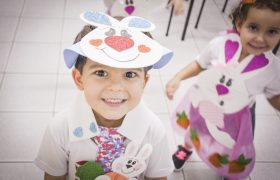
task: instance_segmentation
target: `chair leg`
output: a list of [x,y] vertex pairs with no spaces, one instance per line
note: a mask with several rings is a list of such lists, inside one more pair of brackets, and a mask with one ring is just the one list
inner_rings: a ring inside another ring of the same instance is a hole
[[190,2],[187,15],[184,27],[182,36],[181,40],[183,41],[185,38],[185,36],[186,32],[190,17],[193,5],[194,1],[195,0],[190,0]]
[[174,5],[172,5],[172,6],[169,19],[166,33],[166,36],[168,36],[171,23],[173,15],[174,7]]
[[224,14],[228,1],[229,0],[225,0],[225,1],[222,11]]
[[203,0],[199,13],[195,26],[196,30],[197,29],[200,19],[205,3],[205,0]]
[[276,46],[276,48],[275,46],[272,52],[275,54],[276,54],[279,48],[280,44],[280,41]]

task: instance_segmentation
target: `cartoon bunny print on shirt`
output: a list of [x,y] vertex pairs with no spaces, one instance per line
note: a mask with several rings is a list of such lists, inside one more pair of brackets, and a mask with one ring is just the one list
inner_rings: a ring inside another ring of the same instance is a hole
[[[127,146],[124,154],[118,158],[113,161],[112,166],[112,170],[115,175],[115,177],[117,176],[120,178],[122,178],[130,180],[138,180],[135,178],[145,171],[147,166],[145,160],[148,159],[153,149],[151,144],[146,144],[138,151],[138,145],[134,142],[130,142]],[[102,176],[99,176],[97,180],[109,180],[111,179],[108,174],[107,176],[106,174]]]
[[135,142],[130,142],[127,147],[124,155],[118,158],[113,162],[112,166],[112,170],[125,176],[130,178],[135,177],[139,175],[143,172],[144,172],[147,166],[145,160],[149,158],[149,157],[152,152],[152,145],[150,144],[146,144],[138,151],[138,146]]

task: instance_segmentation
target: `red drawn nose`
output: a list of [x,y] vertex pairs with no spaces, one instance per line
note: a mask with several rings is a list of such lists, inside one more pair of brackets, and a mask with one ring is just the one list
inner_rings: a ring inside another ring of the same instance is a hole
[[105,39],[105,43],[110,47],[118,51],[123,51],[128,49],[132,47],[133,47],[134,43],[134,41],[128,37],[124,36],[110,36],[106,38]]
[[219,95],[223,95],[228,94],[229,90],[227,87],[221,84],[217,84],[216,86],[216,90],[218,94]]

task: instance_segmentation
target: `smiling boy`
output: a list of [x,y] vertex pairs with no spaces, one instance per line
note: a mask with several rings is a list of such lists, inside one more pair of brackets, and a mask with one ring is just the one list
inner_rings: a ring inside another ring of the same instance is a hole
[[[142,100],[142,95],[149,78],[148,70],[152,68],[158,69],[164,67],[174,54],[140,31],[150,31],[155,28],[152,23],[142,18],[136,17],[127,17],[120,21],[102,13],[88,12],[81,15],[82,19],[94,26],[85,26],[76,39],[76,43],[64,51],[66,65],[72,69],[72,76],[75,83],[80,92],[74,102],[64,111],[57,115],[47,128],[35,164],[44,171],[46,180],[60,180],[71,179],[90,180],[113,173],[117,176],[133,179],[143,179],[166,180],[173,170],[173,165],[169,149],[166,145],[167,138],[164,127],[160,120],[145,104]],[[130,154],[129,160],[123,160],[126,154]]]

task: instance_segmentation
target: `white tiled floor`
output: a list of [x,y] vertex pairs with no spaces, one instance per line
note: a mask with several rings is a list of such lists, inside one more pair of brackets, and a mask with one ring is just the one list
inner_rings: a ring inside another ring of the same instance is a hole
[[[64,108],[69,102],[76,89],[71,79],[69,70],[64,67],[62,56],[62,49],[71,44],[76,34],[84,24],[78,17],[81,12],[88,10],[104,11],[104,6],[102,0],[0,0],[0,128],[0,180],[35,180],[42,179],[43,173],[32,164],[46,126],[53,115]],[[168,101],[164,94],[164,88],[166,83],[172,75],[189,62],[204,48],[208,41],[220,32],[231,26],[227,16],[231,9],[238,0],[230,0],[225,13],[221,13],[224,0],[207,0],[205,6],[198,29],[193,29],[202,0],[195,0],[194,7],[185,40],[181,41],[181,37],[185,16],[174,16],[168,38],[165,34],[169,13],[165,8],[166,0],[148,0],[141,3],[149,3],[149,8],[142,12],[138,10],[138,15],[143,16],[153,21],[157,27],[156,31],[152,33],[155,39],[174,51],[175,55],[171,63],[163,69],[150,71],[152,76],[143,96],[149,107],[159,115],[166,127],[169,135],[168,144],[172,150],[176,150],[176,145],[182,143],[183,138],[174,132],[170,125],[169,116],[188,87],[194,82],[195,78],[183,82],[173,102]],[[249,179],[258,180],[268,179],[273,180],[279,179],[280,159],[280,137],[278,131],[280,127],[280,113],[271,108],[264,98],[261,96],[257,98],[257,115],[255,137],[255,142],[257,154],[257,164]],[[194,154],[190,159],[182,172],[174,173],[168,178],[171,180],[175,179],[182,180],[219,180],[218,176],[214,173]],[[189,4],[187,0],[185,4],[187,9]]]

